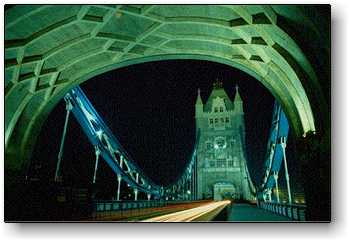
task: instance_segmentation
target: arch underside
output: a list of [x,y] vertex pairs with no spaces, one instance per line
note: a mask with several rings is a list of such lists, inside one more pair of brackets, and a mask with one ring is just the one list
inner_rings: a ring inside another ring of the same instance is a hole
[[7,167],[19,168],[28,161],[41,126],[51,110],[70,88],[95,76],[110,70],[144,62],[177,59],[192,59],[207,60],[226,64],[244,71],[253,76],[267,88],[282,105],[296,135],[300,136],[316,130],[312,107],[303,84],[305,80],[312,87],[312,91],[319,91],[318,98],[322,98],[316,75],[305,55],[293,39],[282,28],[278,23],[278,17],[289,8],[296,11],[293,7],[286,6],[280,12],[280,6],[238,5],[223,6],[205,5],[85,5],[22,5],[8,9],[5,13],[5,138]]

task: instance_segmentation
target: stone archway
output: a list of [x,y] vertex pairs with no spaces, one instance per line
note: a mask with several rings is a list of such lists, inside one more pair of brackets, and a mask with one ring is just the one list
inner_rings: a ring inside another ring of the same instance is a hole
[[241,196],[238,190],[236,190],[236,188],[234,184],[230,183],[227,183],[219,182],[213,185],[213,199],[216,201],[220,201],[226,199],[240,199],[241,197]]
[[52,109],[70,88],[92,77],[110,70],[139,63],[172,59],[188,59],[207,60],[226,64],[244,71],[253,76],[263,84],[283,106],[298,141],[298,158],[302,166],[309,220],[329,220],[330,186],[330,90],[330,5],[315,6],[281,5],[86,5],[21,5],[6,7],[5,12],[5,172],[5,194],[8,203],[18,198],[24,188],[21,182],[23,171],[30,158],[31,153],[43,123]]
[[27,163],[41,126],[51,109],[70,88],[94,76],[115,68],[145,62],[172,59],[194,59],[209,60],[227,64],[247,72],[263,83],[282,104],[297,136],[304,136],[309,132],[315,131],[318,125],[316,117],[326,109],[326,102],[323,96],[317,75],[307,57],[285,28],[284,19],[290,19],[293,13],[299,15],[299,21],[306,19],[305,24],[308,28],[317,30],[315,26],[302,10],[292,6],[242,5],[223,6],[187,5],[71,5],[23,5],[11,7],[5,13],[5,124],[6,168],[21,170]]

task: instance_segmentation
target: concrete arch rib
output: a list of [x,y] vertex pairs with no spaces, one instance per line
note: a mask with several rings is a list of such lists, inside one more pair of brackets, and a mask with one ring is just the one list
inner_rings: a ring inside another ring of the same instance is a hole
[[166,60],[176,60],[180,59],[185,60],[185,59],[192,60],[203,60],[215,62],[227,65],[241,70],[252,76],[262,83],[274,96],[277,100],[281,102],[286,110],[288,116],[292,122],[292,126],[297,134],[303,134],[302,130],[304,126],[302,124],[303,119],[299,119],[302,108],[298,108],[290,93],[286,90],[284,85],[273,85],[269,83],[278,83],[277,74],[271,75],[263,76],[246,63],[242,63],[234,62],[230,60],[206,55],[173,54],[161,55],[143,58],[133,59],[135,60],[111,64],[94,70],[79,77],[69,84],[67,84],[52,97],[50,101],[39,106],[28,122],[24,123],[27,118],[23,117],[23,120],[18,124],[25,127],[21,133],[21,137],[16,137],[16,139],[21,139],[20,151],[21,155],[20,159],[28,161],[27,159],[30,155],[39,132],[38,128],[40,128],[50,112],[53,108],[60,100],[64,95],[68,91],[75,86],[93,77],[112,70],[137,64]]
[[[5,134],[6,153],[11,152],[11,145],[20,146],[20,156],[13,159],[24,160],[29,158],[32,147],[43,121],[56,104],[70,88],[95,76],[111,70],[131,65],[154,61],[181,59],[205,60],[221,63],[240,69],[259,80],[282,104],[291,122],[296,135],[301,136],[316,129],[312,109],[315,103],[310,103],[299,76],[290,61],[296,61],[300,68],[305,68],[308,75],[303,80],[310,76],[310,84],[314,86],[313,70],[306,64],[302,64],[307,58],[295,44],[291,36],[280,30],[275,12],[269,7],[230,6],[224,7],[227,18],[221,19],[221,8],[197,5],[195,15],[189,7],[183,6],[179,12],[170,6],[158,6],[130,6],[124,5],[110,6],[88,5],[76,6],[75,10],[68,13],[57,11],[59,7],[51,5],[35,6],[16,6],[7,10],[5,28],[6,39],[5,46],[5,68],[7,72],[5,100],[6,118]],[[50,42],[52,48],[42,49],[38,45],[35,51],[28,50],[28,40],[34,42],[44,35]],[[72,23],[77,24],[81,30],[81,35],[77,36],[70,33],[66,27]],[[52,11],[52,17],[42,18],[36,23],[34,17],[39,13]],[[29,93],[25,98],[11,99],[21,93]],[[287,61],[288,51],[292,52],[293,59]],[[212,14],[208,17],[202,14],[208,11]],[[22,86],[27,86],[25,91],[20,92]],[[285,49],[287,43],[294,47]],[[62,36],[57,36],[57,29]],[[279,31],[283,34],[278,36]]]

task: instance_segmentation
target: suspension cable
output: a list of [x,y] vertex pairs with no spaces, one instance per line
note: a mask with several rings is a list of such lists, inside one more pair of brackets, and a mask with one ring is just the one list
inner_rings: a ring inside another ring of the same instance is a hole
[[56,183],[58,180],[60,169],[61,162],[63,154],[64,149],[64,145],[66,134],[69,118],[70,113],[72,109],[72,105],[70,101],[68,100],[66,103],[66,115],[64,127],[62,136],[60,145],[60,149],[58,155],[56,169],[55,174],[55,178],[54,179]]

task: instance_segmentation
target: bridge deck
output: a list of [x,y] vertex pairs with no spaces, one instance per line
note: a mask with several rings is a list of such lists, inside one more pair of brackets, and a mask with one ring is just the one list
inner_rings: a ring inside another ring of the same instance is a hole
[[224,200],[226,201],[210,202],[202,205],[198,207],[185,210],[155,217],[144,220],[142,221],[145,222],[180,222],[203,221],[208,221],[212,219],[219,213],[228,205],[230,204],[230,201]]
[[228,211],[227,221],[246,222],[291,222],[292,220],[286,217],[282,216],[276,214],[259,208],[253,205],[247,204],[232,204]]
[[94,213],[92,220],[97,221],[138,221],[146,219],[171,213],[177,212],[194,208],[210,203],[209,201],[201,200],[202,201],[185,202],[173,203],[168,205],[155,207],[143,208],[120,210],[113,211],[97,212]]

